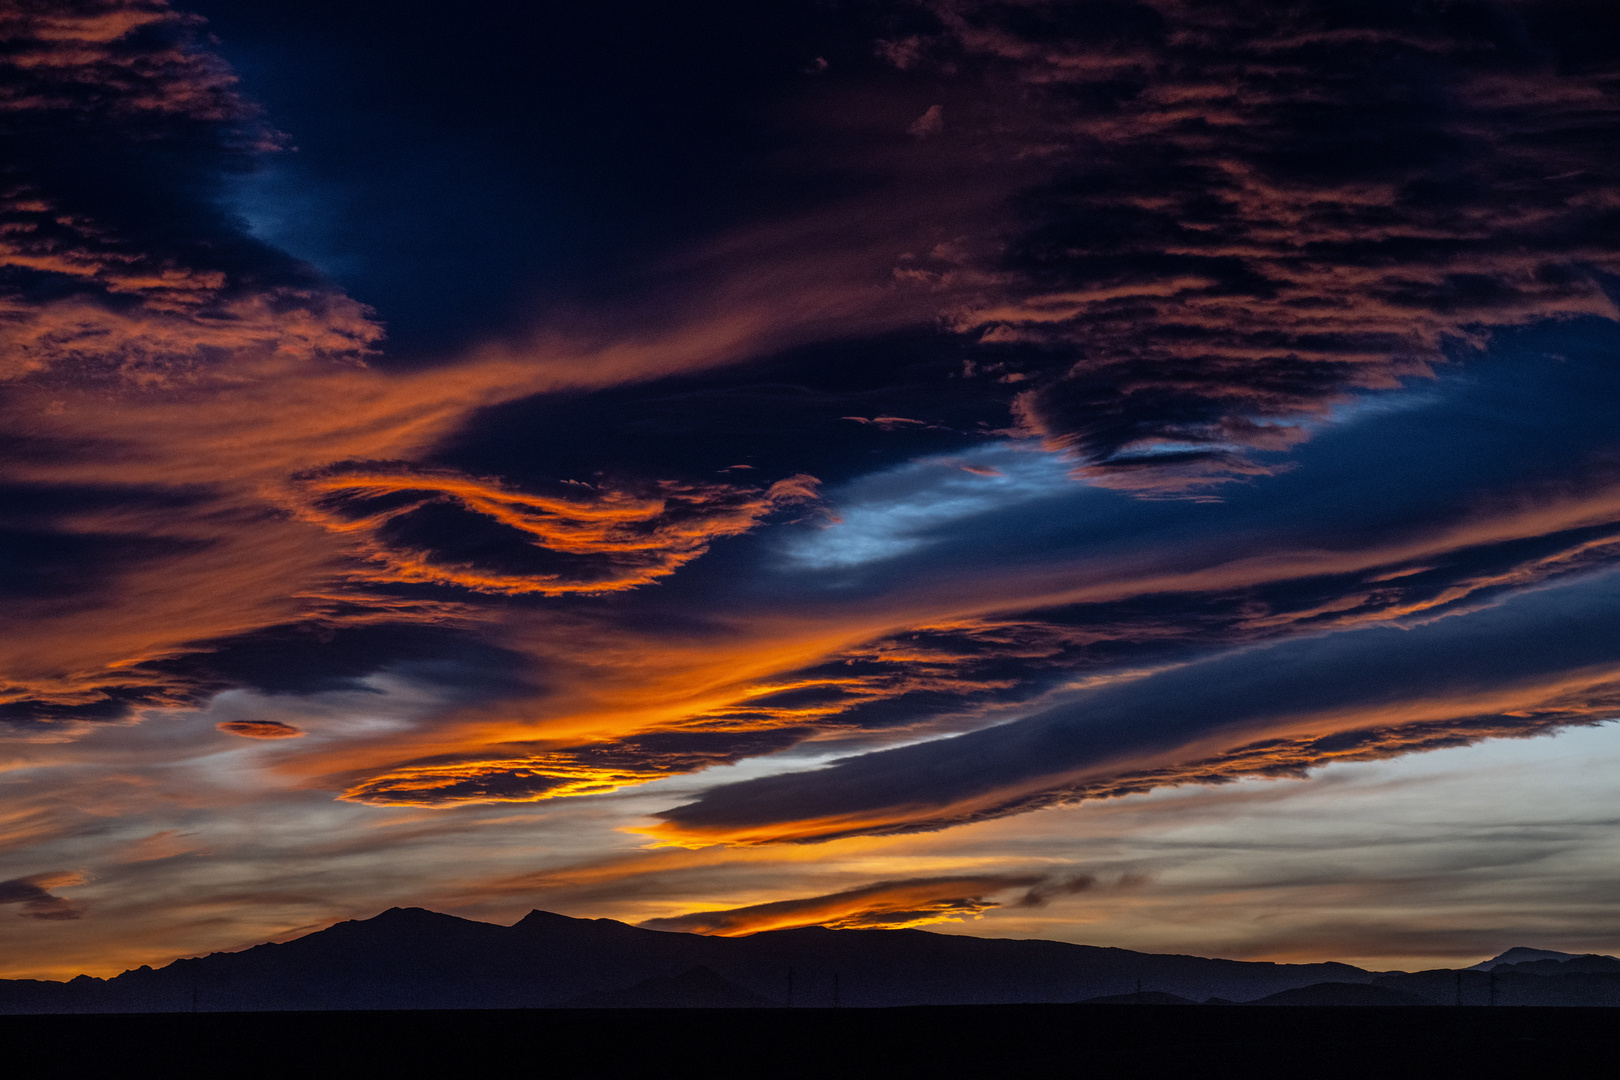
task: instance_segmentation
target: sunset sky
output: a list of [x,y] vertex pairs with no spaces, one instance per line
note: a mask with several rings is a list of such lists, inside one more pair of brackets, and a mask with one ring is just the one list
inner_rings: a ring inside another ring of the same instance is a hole
[[532,909],[725,935],[799,925],[899,926],[1249,959],[1346,961],[1380,969],[1469,964],[1511,946],[1620,951],[1620,295],[1620,10],[1607,0],[597,0],[581,3],[312,0],[0,0],[0,977],[70,978],[282,939],[403,904],[508,924]]

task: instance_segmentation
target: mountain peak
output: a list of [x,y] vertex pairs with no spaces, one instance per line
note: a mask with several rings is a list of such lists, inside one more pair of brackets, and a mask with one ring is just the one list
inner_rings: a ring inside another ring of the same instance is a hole
[[448,926],[456,924],[490,925],[475,923],[471,920],[419,907],[401,907],[395,906],[367,919],[356,919],[337,925],[389,929],[420,928],[431,926]]
[[1573,958],[1578,954],[1526,947],[1512,947],[1493,958],[1471,966],[1465,970],[1488,971],[1500,965],[1547,959],[1564,960]]
[[539,925],[561,925],[583,921],[567,916],[538,909],[533,909],[515,923],[513,927],[531,927]]

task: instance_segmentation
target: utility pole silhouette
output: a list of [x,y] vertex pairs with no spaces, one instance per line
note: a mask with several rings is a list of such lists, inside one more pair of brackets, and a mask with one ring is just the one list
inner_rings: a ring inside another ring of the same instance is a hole
[[1135,996],[1136,1000],[1135,1003],[1140,1005],[1142,996],[1142,983],[1139,976],[1136,980]]

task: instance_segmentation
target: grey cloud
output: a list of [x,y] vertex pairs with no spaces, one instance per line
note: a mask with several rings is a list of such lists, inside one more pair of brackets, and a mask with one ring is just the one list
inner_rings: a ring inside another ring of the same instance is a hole
[[0,904],[22,904],[21,915],[28,918],[53,921],[79,919],[82,913],[71,901],[50,892],[50,888],[83,883],[80,875],[68,872],[48,872],[0,882]]
[[1091,875],[1075,875],[1067,877],[1049,879],[1033,885],[1015,902],[1015,906],[1025,908],[1037,908],[1046,906],[1054,899],[1087,891],[1095,886],[1097,880]]

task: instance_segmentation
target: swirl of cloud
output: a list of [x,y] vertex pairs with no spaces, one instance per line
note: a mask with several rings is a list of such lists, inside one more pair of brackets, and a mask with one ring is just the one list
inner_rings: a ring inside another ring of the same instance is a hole
[[453,585],[479,592],[507,594],[605,593],[633,588],[666,576],[706,552],[715,540],[748,532],[768,513],[816,499],[816,479],[805,475],[789,477],[763,490],[730,485],[665,482],[648,485],[645,493],[593,489],[581,495],[551,496],[523,492],[490,480],[395,462],[341,464],[295,478],[294,490],[302,496],[299,515],[334,532],[355,538],[357,552],[376,570],[357,570],[355,578],[383,582],[428,582]]

